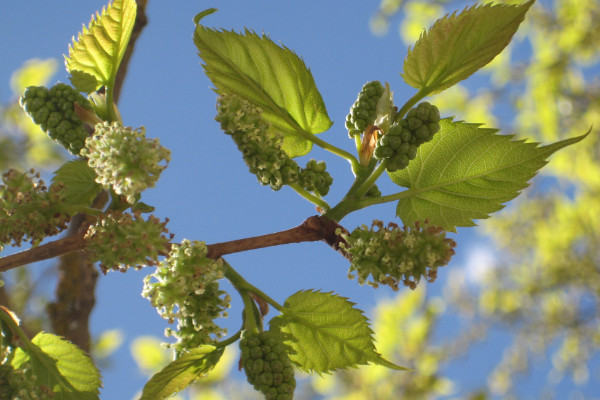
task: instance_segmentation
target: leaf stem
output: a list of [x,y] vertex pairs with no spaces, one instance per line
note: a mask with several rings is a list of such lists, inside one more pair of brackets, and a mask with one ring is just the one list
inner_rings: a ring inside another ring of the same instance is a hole
[[327,202],[316,196],[307,191],[296,183],[291,183],[293,184],[289,184],[290,187],[307,200],[320,208],[324,210],[328,210],[331,208]]
[[243,329],[239,329],[237,333],[226,339],[222,341],[218,342],[214,344],[215,347],[220,348],[225,347],[235,342],[240,339]]
[[315,135],[309,133],[305,131],[298,126],[296,130],[302,137],[312,142],[322,148],[336,155],[345,159],[351,163],[353,171],[359,164],[358,159],[350,153],[335,146],[330,143],[319,138]]
[[[250,292],[256,295],[261,298],[267,302],[276,309],[281,312],[283,312],[283,307],[273,299],[257,288],[248,282],[228,264],[225,264],[225,277],[239,290],[241,295],[244,292]],[[241,296],[244,298],[244,295]]]
[[418,102],[429,94],[431,90],[432,89],[429,88],[425,89],[421,89],[406,102],[399,111],[396,115],[396,117],[404,117],[409,110]]

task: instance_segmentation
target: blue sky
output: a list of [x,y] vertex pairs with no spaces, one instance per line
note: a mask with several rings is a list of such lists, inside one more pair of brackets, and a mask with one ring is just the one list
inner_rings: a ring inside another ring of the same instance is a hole
[[[355,149],[344,128],[344,119],[360,88],[367,80],[389,81],[397,103],[401,104],[416,91],[402,82],[399,72],[407,49],[394,30],[383,37],[374,37],[369,28],[369,19],[379,6],[379,1],[243,1],[235,0],[207,2],[150,0],[147,11],[149,23],[138,42],[122,94],[119,107],[125,124],[135,127],[143,125],[149,137],[157,137],[172,153],[172,161],[155,188],[144,193],[143,201],[156,207],[157,217],[170,219],[169,228],[176,240],[195,239],[213,243],[282,230],[298,225],[306,218],[316,213],[315,207],[286,187],[276,193],[260,185],[248,171],[230,138],[222,133],[214,120],[216,95],[211,91],[211,83],[204,75],[192,39],[194,14],[214,6],[220,10],[202,21],[208,26],[239,30],[245,27],[262,32],[298,53],[311,69],[334,125],[321,137],[351,152]],[[306,243],[227,256],[228,262],[250,281],[280,302],[298,290],[312,288],[339,292],[369,311],[379,299],[393,296],[386,288],[376,290],[347,279],[347,262],[323,243]],[[30,58],[56,58],[61,65],[71,39],[105,3],[101,1],[75,1],[43,2],[27,1],[5,2],[0,7],[0,53],[0,100],[5,103],[11,95],[8,83],[10,74]],[[129,399],[144,385],[145,377],[138,373],[129,352],[129,343],[139,335],[162,336],[166,324],[140,295],[142,279],[149,271],[130,271],[125,274],[111,273],[99,280],[97,302],[91,321],[93,334],[98,334],[108,329],[122,329],[125,333],[125,343],[115,356],[111,369],[104,371],[103,399]],[[352,181],[352,175],[347,162],[316,148],[308,157],[326,161],[335,182],[329,195],[330,203],[341,197]],[[349,229],[375,220],[394,221],[394,205],[387,204],[360,211],[344,219],[341,223]],[[472,249],[486,243],[473,229],[464,229],[454,238],[458,241],[457,256],[449,268],[464,264]],[[234,292],[228,325],[233,334],[240,325],[241,303]],[[385,194],[397,191],[385,176],[380,187]],[[62,67],[52,81],[69,82]]]

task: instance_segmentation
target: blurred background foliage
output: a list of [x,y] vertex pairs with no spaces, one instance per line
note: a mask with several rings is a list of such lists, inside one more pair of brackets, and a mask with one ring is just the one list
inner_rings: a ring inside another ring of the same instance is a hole
[[[411,372],[400,373],[374,366],[301,379],[296,399],[364,399],[562,399],[554,387],[566,384],[570,399],[599,398],[589,394],[599,385],[600,311],[600,140],[596,130],[600,122],[600,1],[596,0],[542,0],[534,4],[511,46],[465,85],[459,85],[431,99],[445,115],[455,115],[457,119],[478,122],[546,143],[578,135],[594,127],[590,136],[582,143],[558,153],[524,193],[494,218],[480,223],[482,229],[496,244],[495,265],[476,278],[467,276],[468,270],[452,266],[442,289],[435,289],[402,290],[394,297],[380,302],[372,314],[378,350],[392,361],[415,369]],[[58,67],[57,60],[32,60],[12,75],[13,102],[0,105],[0,168],[31,167],[48,172],[58,165],[65,155],[23,114],[17,100],[26,86],[46,84]],[[369,22],[375,35],[386,35],[395,29],[408,45],[415,43],[425,26],[430,26],[441,14],[473,4],[460,1],[383,0]],[[10,284],[0,289],[0,301],[23,317],[25,326],[35,332],[48,326],[41,306],[44,295],[36,292],[36,280],[44,279],[44,275],[33,277],[22,267],[3,277]],[[178,399],[207,400],[260,398],[244,381],[228,379],[237,368],[237,352],[228,350],[217,368]],[[162,339],[139,337],[130,348],[142,372],[149,376],[170,361],[169,353],[156,347]],[[122,333],[111,331],[97,339],[92,353],[107,366],[110,355],[122,340]],[[474,360],[475,368],[485,368],[487,379],[475,380],[482,372],[469,373],[464,359]],[[489,350],[480,346],[492,337],[499,357],[490,360]]]

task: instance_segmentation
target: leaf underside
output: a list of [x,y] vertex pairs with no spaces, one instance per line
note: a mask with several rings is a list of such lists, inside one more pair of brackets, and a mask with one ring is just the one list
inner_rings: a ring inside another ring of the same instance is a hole
[[54,393],[53,399],[62,400],[99,400],[98,392],[101,385],[100,374],[90,357],[75,345],[60,337],[49,333],[41,332],[32,339],[31,343],[27,345],[26,352],[19,348],[15,353],[12,365],[17,368],[26,362],[30,361],[34,372],[37,377],[36,383],[50,388]]
[[205,73],[210,78],[219,94],[235,94],[263,109],[263,119],[270,124],[272,132],[283,135],[283,148],[290,157],[305,155],[312,149],[312,142],[301,136],[320,133],[328,129],[332,124],[311,72],[306,66],[301,58],[288,48],[279,46],[269,38],[247,30],[242,34],[231,31],[209,29],[201,25],[197,25],[194,36],[194,41],[204,64]]
[[429,94],[437,93],[465,79],[491,61],[508,45],[534,0],[518,6],[502,4],[488,4],[466,8],[459,14],[454,13],[438,20],[428,31],[424,32],[405,58],[402,76],[406,83]]
[[102,186],[95,182],[96,174],[93,169],[88,166],[86,160],[73,160],[66,163],[57,170],[53,179],[53,184],[60,183],[64,183],[65,203],[75,205],[90,206],[95,198],[102,190]]
[[81,91],[88,93],[98,89],[101,85],[112,87],[119,66],[127,46],[136,17],[137,6],[135,0],[115,0],[92,18],[88,27],[84,27],[78,36],[69,47],[69,54],[65,59],[67,71],[72,75],[71,83]]
[[177,359],[169,364],[151,378],[144,387],[141,400],[159,400],[167,398],[176,393],[184,389],[213,368],[217,363],[224,352],[224,348],[219,348],[209,345],[203,345],[188,352],[182,355]]
[[441,123],[441,130],[432,141],[421,146],[416,157],[407,168],[390,174],[391,179],[398,185],[408,188],[401,196],[397,206],[397,214],[406,226],[428,219],[432,224],[440,226],[449,231],[455,231],[455,227],[475,226],[474,219],[488,218],[490,214],[503,208],[505,203],[516,197],[520,191],[528,186],[528,182],[546,163],[549,156],[560,149],[583,139],[588,134],[540,147],[538,143],[527,143],[523,140],[514,140],[514,135],[499,135],[497,129],[482,128],[478,125],[444,119]]
[[363,312],[353,307],[355,305],[345,298],[329,293],[310,291],[300,291],[288,298],[285,303],[283,314],[271,320],[271,329],[280,333],[284,343],[292,349],[290,356],[291,361],[302,370],[319,373],[328,373],[334,370],[366,364],[370,362],[396,369],[404,369],[384,359],[376,352],[373,337],[373,333]]

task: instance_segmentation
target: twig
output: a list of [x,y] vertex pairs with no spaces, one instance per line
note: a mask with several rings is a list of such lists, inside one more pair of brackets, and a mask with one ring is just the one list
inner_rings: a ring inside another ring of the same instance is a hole
[[53,258],[85,249],[85,242],[82,236],[78,235],[64,238],[17,253],[0,258],[0,272],[2,272],[21,266],[35,262]]

